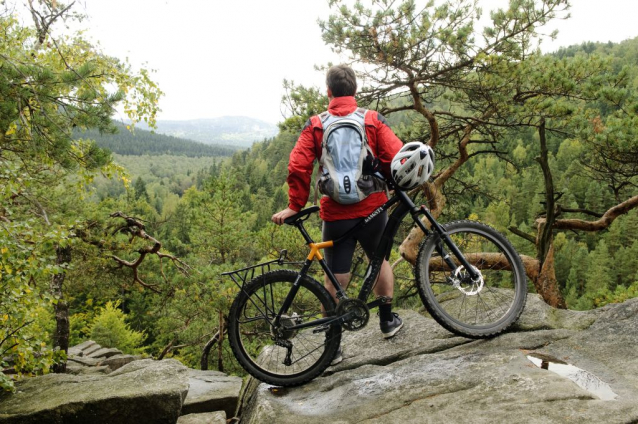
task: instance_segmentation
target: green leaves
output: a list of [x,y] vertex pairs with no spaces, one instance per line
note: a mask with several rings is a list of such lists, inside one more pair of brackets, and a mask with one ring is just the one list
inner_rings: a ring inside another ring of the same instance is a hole
[[[0,224],[0,358],[11,358],[11,366],[19,376],[34,373],[46,373],[55,360],[54,352],[47,347],[48,334],[43,326],[42,313],[53,301],[47,293],[43,291],[36,281],[64,271],[61,267],[54,265],[48,248],[51,244],[67,239],[68,233],[62,229],[54,230],[39,235],[32,226],[36,222],[30,221],[22,223],[6,222]],[[0,386],[6,390],[12,390],[12,382],[5,377],[0,380]]]
[[[42,324],[43,310],[60,301],[58,294],[54,299],[48,294],[49,284],[54,276],[69,272],[69,268],[56,263],[55,249],[72,244],[71,229],[82,212],[86,187],[99,172],[109,175],[121,173],[121,169],[113,164],[110,152],[100,148],[91,140],[72,140],[73,128],[96,128],[103,132],[115,131],[110,117],[121,102],[134,122],[143,119],[153,125],[162,93],[146,70],[135,71],[115,58],[105,55],[77,34],[59,36],[48,33],[57,19],[79,17],[63,7],[47,1],[29,3],[30,7],[48,9],[31,28],[24,26],[10,15],[0,15],[0,70],[0,191],[0,344],[0,358],[11,357],[11,365],[18,374],[46,373],[53,362],[61,358],[43,341],[48,339],[47,330]],[[3,388],[10,388],[10,383],[3,375],[0,384]]]
[[119,302],[107,302],[95,317],[90,327],[90,338],[99,344],[104,347],[117,348],[121,350],[125,353],[140,353],[140,349],[145,337],[144,333],[133,330],[125,320],[126,316],[119,307]]
[[284,80],[283,86],[286,93],[282,98],[282,102],[287,109],[291,116],[278,126],[282,132],[288,131],[292,133],[299,133],[307,122],[310,117],[320,113],[327,109],[328,103],[327,94],[316,88],[307,88],[296,84],[292,81]]

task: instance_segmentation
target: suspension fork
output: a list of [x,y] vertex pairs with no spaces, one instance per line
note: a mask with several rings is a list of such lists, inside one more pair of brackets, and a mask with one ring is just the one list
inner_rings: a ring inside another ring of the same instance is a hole
[[[434,218],[425,206],[417,207],[410,198],[404,191],[397,191],[397,195],[405,205],[409,207],[413,219],[426,236],[430,233],[424,224],[418,217],[418,215],[425,215],[427,219],[431,224],[432,231],[441,239],[469,274],[472,279],[480,278],[480,274],[476,272],[466,259],[445,230]],[[435,248],[437,252],[450,268],[453,272],[456,268],[456,265],[440,243],[436,243]]]
[[[421,220],[416,216],[421,214],[425,215],[428,220],[431,224],[432,231],[441,239],[469,274],[472,279],[476,279],[480,277],[479,273],[475,271],[474,267],[470,264],[445,230],[434,218],[426,207],[422,205],[412,213],[414,220],[424,233],[427,235],[428,233],[427,229]],[[449,253],[444,248],[442,244],[436,242],[435,247],[437,252],[450,268],[453,272],[456,268],[456,265],[452,260]]]

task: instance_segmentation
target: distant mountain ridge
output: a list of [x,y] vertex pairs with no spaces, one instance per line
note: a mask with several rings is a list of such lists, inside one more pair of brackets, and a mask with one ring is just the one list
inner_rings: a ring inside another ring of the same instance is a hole
[[[198,141],[207,144],[231,145],[237,147],[251,147],[253,143],[276,136],[278,132],[277,125],[245,116],[225,116],[216,118],[184,120],[158,120],[155,132],[176,137]],[[145,124],[139,122],[138,127],[148,129]]]

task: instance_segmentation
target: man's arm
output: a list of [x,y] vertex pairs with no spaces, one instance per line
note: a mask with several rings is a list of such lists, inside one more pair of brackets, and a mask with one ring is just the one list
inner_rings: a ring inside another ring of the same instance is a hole
[[309,119],[307,123],[302,131],[290,155],[288,168],[289,174],[287,179],[288,187],[289,204],[287,208],[273,215],[271,220],[276,224],[281,225],[284,219],[300,211],[306,204],[309,196],[312,173],[316,156],[316,145],[314,137],[314,128]]

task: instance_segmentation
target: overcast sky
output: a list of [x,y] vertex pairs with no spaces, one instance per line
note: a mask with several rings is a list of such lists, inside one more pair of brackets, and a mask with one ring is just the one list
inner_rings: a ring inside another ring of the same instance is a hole
[[[83,24],[89,37],[99,41],[105,53],[122,58],[127,57],[134,66],[146,62],[148,67],[157,70],[155,77],[165,94],[161,101],[160,119],[180,119],[210,118],[227,115],[244,115],[274,123],[282,120],[280,101],[283,94],[282,79],[291,79],[303,84],[323,87],[324,75],[314,70],[314,65],[340,61],[322,41],[317,20],[329,17],[327,0],[81,0],[81,7],[90,16]],[[617,42],[638,36],[638,0],[572,0],[571,18],[556,25],[559,33],[556,41],[543,43],[543,52],[554,51],[559,47],[588,41]],[[495,5],[504,6],[508,0],[479,0],[485,17]]]

